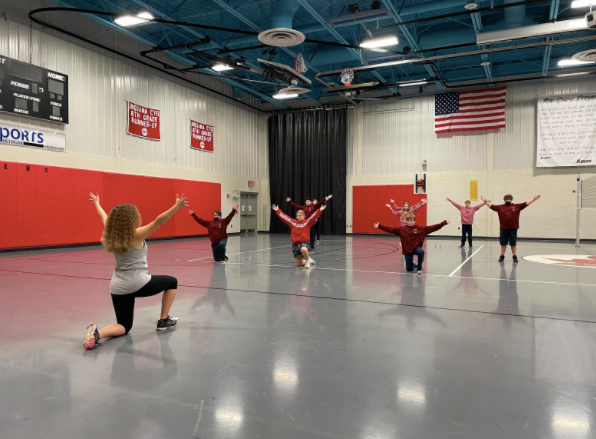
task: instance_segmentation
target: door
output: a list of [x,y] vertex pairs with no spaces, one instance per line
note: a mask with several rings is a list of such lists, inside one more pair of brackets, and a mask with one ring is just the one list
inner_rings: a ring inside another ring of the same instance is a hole
[[241,232],[256,232],[257,228],[257,200],[258,194],[254,193],[241,193],[240,213],[241,217]]

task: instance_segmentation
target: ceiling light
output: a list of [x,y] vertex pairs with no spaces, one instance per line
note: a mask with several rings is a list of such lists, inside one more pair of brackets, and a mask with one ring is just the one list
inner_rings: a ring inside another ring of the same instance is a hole
[[585,7],[596,6],[596,0],[576,0],[572,2],[571,7],[572,8],[580,8]]
[[370,38],[364,41],[360,45],[360,47],[367,48],[376,48],[397,45],[398,43],[398,37],[395,35],[385,35],[380,37]]
[[398,83],[399,87],[419,86],[429,83],[428,82],[427,80],[419,80],[421,81],[417,81],[402,83]]
[[558,62],[558,66],[561,67],[566,67],[577,66],[594,64],[594,62],[582,61],[571,59],[563,59]]
[[472,2],[465,5],[464,8],[468,10],[473,10],[477,8],[479,4]]
[[114,20],[115,23],[123,27],[132,26],[149,22],[149,21],[154,19],[154,16],[149,12],[145,11],[141,12],[135,16],[131,15],[126,15],[118,17]]
[[298,94],[287,94],[279,93],[272,96],[275,99],[281,100],[285,99],[298,97]]
[[483,62],[479,65],[485,67],[490,65],[491,63],[487,61]]
[[217,64],[213,66],[212,65],[212,70],[219,71],[219,72],[228,70],[232,70],[234,68],[224,64]]
[[558,77],[563,77],[574,76],[585,75],[590,74],[595,72],[574,72],[576,73],[571,73],[555,75]]

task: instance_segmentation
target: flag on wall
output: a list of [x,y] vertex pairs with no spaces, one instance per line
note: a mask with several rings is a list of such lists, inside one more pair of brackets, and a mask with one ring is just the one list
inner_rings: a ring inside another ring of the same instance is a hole
[[435,134],[446,133],[486,130],[505,128],[505,104],[507,87],[499,87],[486,89],[447,93],[435,95]]

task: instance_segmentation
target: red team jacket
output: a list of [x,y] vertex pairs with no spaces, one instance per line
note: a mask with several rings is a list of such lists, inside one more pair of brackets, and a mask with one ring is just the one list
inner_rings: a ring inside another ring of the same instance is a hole
[[209,221],[200,218],[193,213],[192,216],[199,224],[208,229],[209,238],[210,238],[212,246],[217,245],[220,241],[224,239],[228,239],[227,230],[227,226],[230,222],[236,213],[235,209],[232,209],[232,212],[225,218],[217,220],[213,220]]
[[519,229],[519,219],[521,211],[522,210],[529,206],[526,202],[518,204],[512,204],[508,206],[505,204],[500,205],[496,205],[492,204],[490,209],[497,212],[499,217],[500,225],[500,229]]
[[448,223],[444,221],[439,224],[423,227],[417,225],[397,227],[393,228],[384,226],[379,224],[379,229],[389,233],[392,233],[400,237],[402,245],[402,255],[408,255],[413,254],[415,249],[422,246],[425,238],[429,234],[439,230]]
[[294,245],[310,242],[310,230],[322,213],[322,210],[317,210],[313,215],[302,221],[299,221],[287,215],[279,209],[275,213],[279,218],[291,228],[291,241]]
[[327,200],[324,197],[323,199],[315,204],[311,204],[310,206],[301,206],[296,204],[292,201],[289,202],[291,206],[295,208],[297,210],[303,210],[305,213],[305,218],[308,219],[314,214],[314,212],[318,210]]

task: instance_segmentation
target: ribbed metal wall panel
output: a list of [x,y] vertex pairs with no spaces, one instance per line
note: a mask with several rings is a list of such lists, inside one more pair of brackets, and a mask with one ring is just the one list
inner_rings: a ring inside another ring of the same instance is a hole
[[437,136],[434,132],[434,96],[399,100],[390,100],[381,103],[366,101],[363,108],[362,171],[363,175],[390,175],[418,173],[422,172],[422,161],[427,159],[428,165],[426,171],[430,173],[457,172],[472,172],[485,171],[487,164],[487,134],[458,135],[454,136]]
[[[67,153],[124,160],[157,165],[256,178],[260,175],[268,175],[267,162],[267,127],[266,116],[230,100],[115,55],[53,33],[41,32],[36,24],[30,31],[26,14],[27,10],[47,6],[42,0],[29,0],[26,5],[8,0],[0,0],[0,5],[8,20],[0,20],[0,54],[67,74],[70,82],[69,125],[56,124],[0,112],[0,120],[19,125],[65,132]],[[106,32],[106,28],[84,17],[56,15],[53,22],[105,45],[118,48],[131,55],[138,56],[139,52],[148,48],[143,43],[116,32]],[[126,134],[127,104],[128,100],[140,105],[161,110],[161,141],[153,142]],[[206,153],[190,149],[190,119],[215,126],[215,154]],[[234,96],[234,88],[212,77],[193,75],[192,79],[219,92]],[[243,93],[241,99],[254,105],[260,104],[258,99]]]
[[506,107],[506,129],[495,134],[494,159],[494,170],[499,171],[531,170],[535,169],[536,155],[536,110],[538,97],[588,92],[596,92],[596,82],[592,80],[583,80],[581,81],[566,81],[512,86],[508,87]]
[[258,173],[257,177],[263,179],[268,179],[269,177],[268,135],[268,118],[265,116],[259,116],[257,125],[258,151],[257,157],[258,159]]
[[357,175],[358,161],[359,124],[361,112],[356,108],[348,108],[347,113],[347,175],[352,176]]

